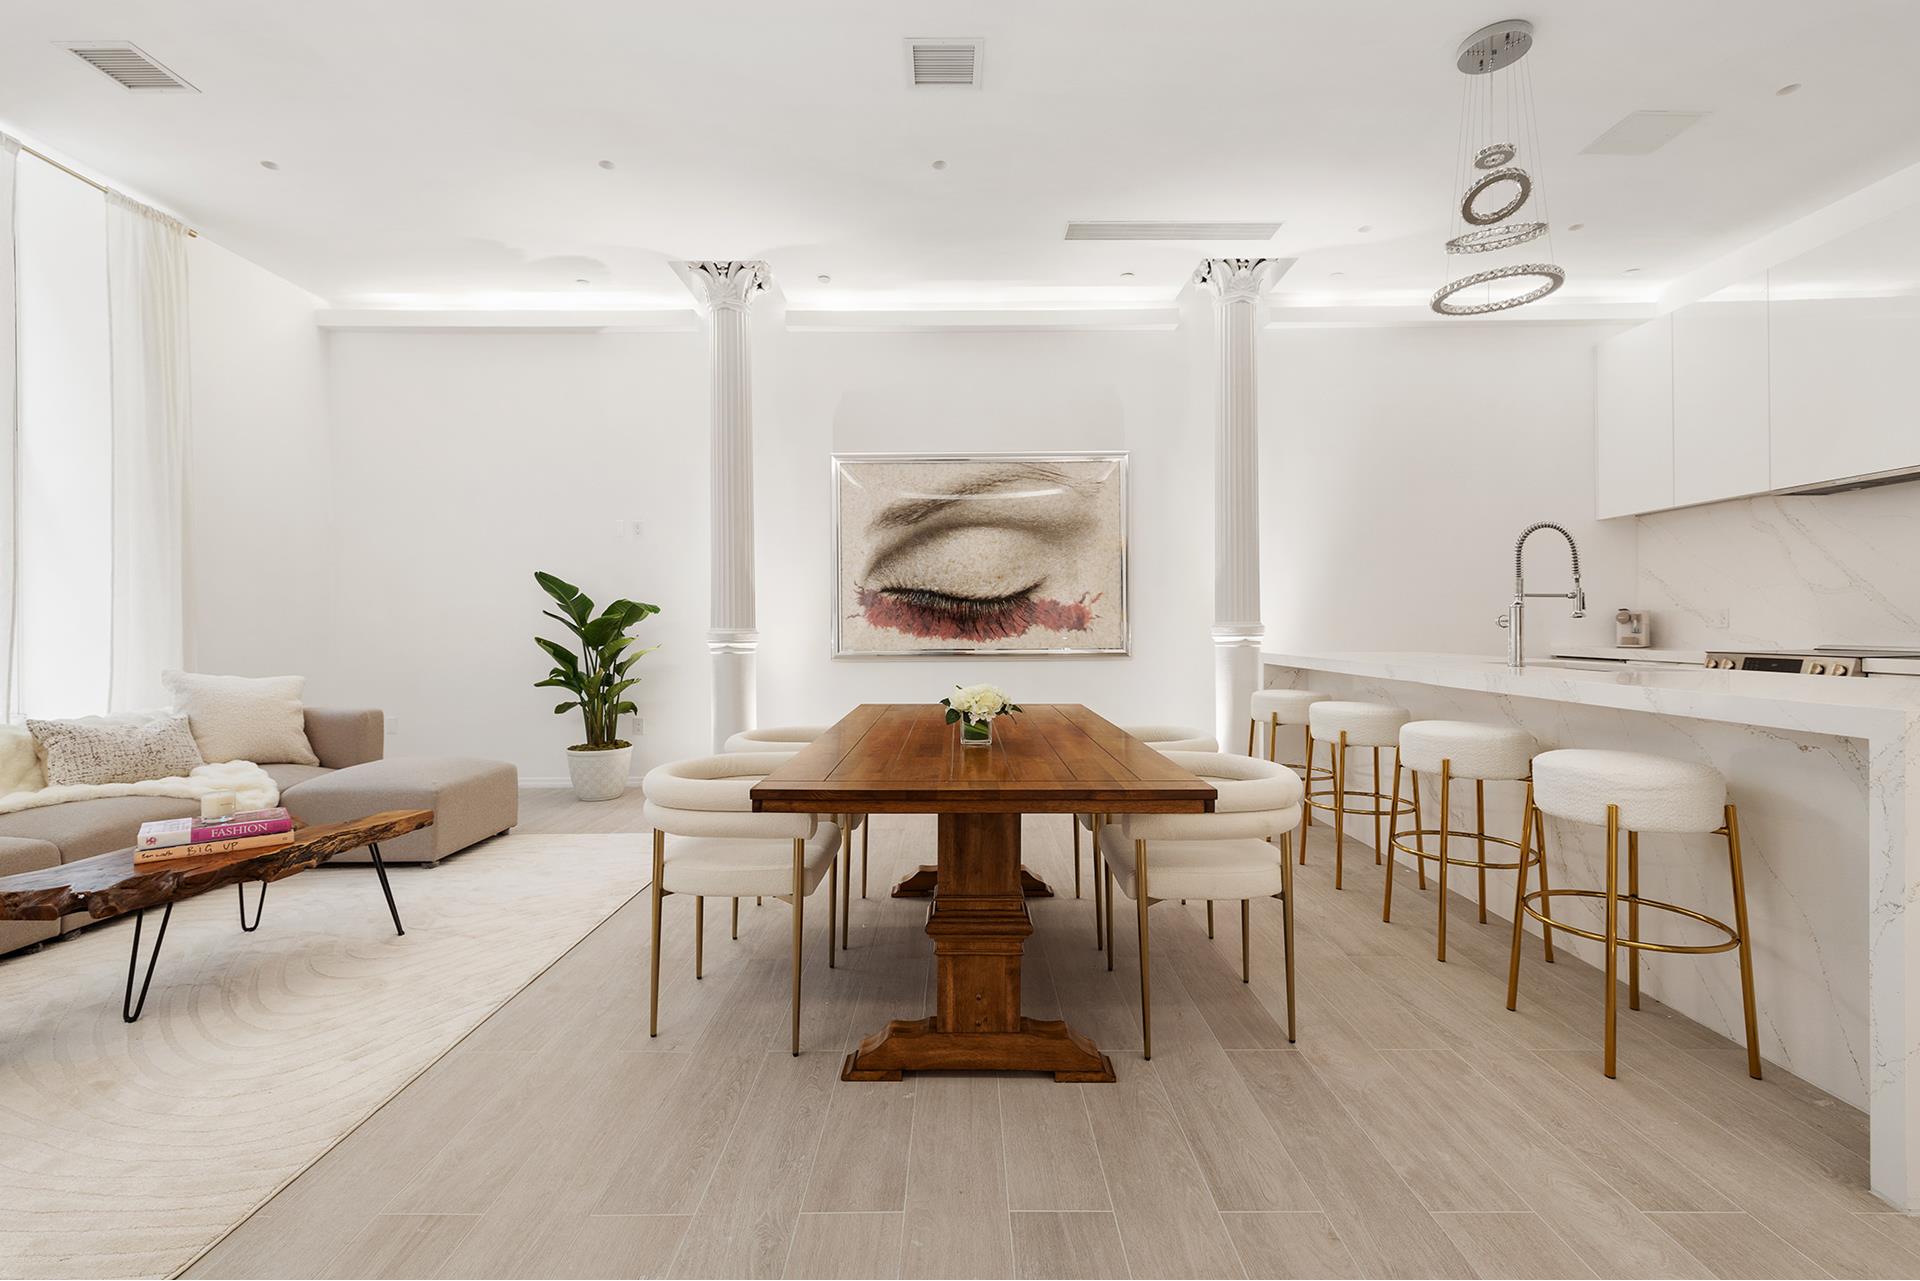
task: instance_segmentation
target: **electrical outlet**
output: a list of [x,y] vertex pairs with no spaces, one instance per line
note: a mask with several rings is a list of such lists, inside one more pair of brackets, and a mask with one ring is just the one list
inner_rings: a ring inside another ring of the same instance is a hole
[[1730,611],[1724,608],[1716,611],[1709,611],[1706,616],[1706,626],[1712,630],[1728,630],[1730,626]]
[[642,520],[622,518],[616,521],[617,531],[621,537],[637,540],[644,536],[644,524]]
[[631,717],[628,722],[630,728],[630,732],[633,737],[639,737],[644,735],[644,720],[638,717]]

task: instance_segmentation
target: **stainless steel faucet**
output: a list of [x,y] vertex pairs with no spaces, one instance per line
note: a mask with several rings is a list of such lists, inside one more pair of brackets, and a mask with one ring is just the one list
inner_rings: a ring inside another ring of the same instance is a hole
[[[1519,670],[1524,664],[1524,602],[1530,598],[1566,599],[1575,602],[1571,617],[1584,618],[1586,601],[1582,585],[1578,550],[1572,535],[1562,526],[1553,522],[1537,522],[1523,530],[1516,540],[1514,548],[1514,595],[1508,610],[1497,621],[1498,625],[1509,630],[1508,667]],[[1573,583],[1570,592],[1530,593],[1525,590],[1523,556],[1525,544],[1530,535],[1545,528],[1561,533],[1568,543],[1571,559]]]

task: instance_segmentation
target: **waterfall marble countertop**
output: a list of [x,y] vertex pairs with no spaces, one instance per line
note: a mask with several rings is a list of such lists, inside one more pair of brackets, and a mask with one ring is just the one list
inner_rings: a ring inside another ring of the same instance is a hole
[[1718,670],[1657,662],[1625,664],[1609,660],[1535,659],[1516,672],[1502,658],[1443,653],[1362,652],[1262,653],[1265,666],[1410,682],[1512,697],[1532,698],[1763,727],[1874,740],[1905,735],[1920,712],[1920,679],[1899,676],[1835,677]]
[[[1363,683],[1382,680],[1449,691],[1441,706],[1458,706],[1456,693],[1484,694],[1506,707],[1501,715],[1519,725],[1536,719],[1521,699],[1805,735],[1830,736],[1866,744],[1864,754],[1840,747],[1833,759],[1865,757],[1864,790],[1822,790],[1809,767],[1764,769],[1758,761],[1765,745],[1726,746],[1716,762],[1735,788],[1764,789],[1780,818],[1778,841],[1756,812],[1755,843],[1801,854],[1782,874],[1805,876],[1819,868],[1807,859],[1859,859],[1864,865],[1864,899],[1802,904],[1822,913],[1815,943],[1865,942],[1867,1045],[1864,1058],[1872,1190],[1903,1211],[1920,1211],[1920,915],[1911,910],[1920,900],[1920,678],[1909,676],[1828,677],[1718,670],[1667,663],[1542,658],[1514,671],[1500,658],[1421,652],[1263,653],[1267,685],[1310,686],[1324,673],[1335,696],[1374,696]],[[1622,747],[1695,745],[1651,724],[1644,735],[1615,735]],[[1864,848],[1848,848],[1863,830],[1856,805],[1865,800]],[[1805,785],[1811,791],[1788,797],[1778,789]],[[1840,845],[1830,839],[1840,830],[1855,834]],[[1817,826],[1793,828],[1796,813]]]

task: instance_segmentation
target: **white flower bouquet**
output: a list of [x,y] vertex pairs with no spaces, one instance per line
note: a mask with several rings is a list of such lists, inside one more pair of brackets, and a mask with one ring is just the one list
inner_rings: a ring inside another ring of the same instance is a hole
[[966,745],[984,745],[991,742],[991,724],[994,718],[1019,712],[1019,706],[1011,702],[1002,690],[992,685],[956,686],[954,694],[939,701],[946,709],[945,719],[948,724],[960,723],[962,743]]

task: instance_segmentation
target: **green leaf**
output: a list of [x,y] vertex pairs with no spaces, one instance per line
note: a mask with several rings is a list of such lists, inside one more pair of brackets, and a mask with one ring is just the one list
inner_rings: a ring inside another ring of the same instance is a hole
[[580,629],[570,618],[565,617],[550,610],[542,610],[543,615],[547,617],[561,622],[578,637]]
[[580,594],[577,588],[553,575],[537,571],[534,574],[536,581],[551,597],[565,605]]
[[536,682],[534,688],[552,687],[566,688],[572,690],[574,687],[572,682],[559,674],[553,674],[546,679]]
[[613,711],[617,715],[627,715],[637,713],[637,706],[633,703],[629,701],[622,701],[614,705]]
[[580,706],[580,702],[576,701],[564,702],[557,704],[554,709],[554,714],[563,714]]
[[603,615],[585,624],[582,633],[583,639],[589,648],[599,650],[606,646],[620,631],[622,620],[616,616]]
[[949,707],[945,715],[945,723],[951,724],[956,722],[961,719],[961,713]]
[[536,643],[563,669],[570,671],[578,670],[578,659],[570,648],[545,638],[535,637]]
[[593,608],[593,601],[584,594],[579,594],[567,603],[568,610],[575,620],[584,627],[592,616]]

